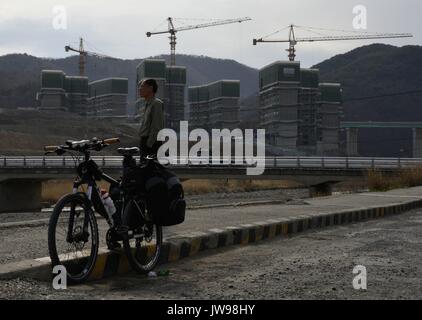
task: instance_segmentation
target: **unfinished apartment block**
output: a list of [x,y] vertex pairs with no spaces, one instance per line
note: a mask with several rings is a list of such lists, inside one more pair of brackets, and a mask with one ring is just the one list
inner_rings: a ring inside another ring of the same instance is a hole
[[42,70],[41,75],[41,90],[37,94],[36,99],[38,103],[38,108],[42,110],[56,110],[54,109],[66,110],[66,102],[65,79],[65,73],[60,70]]
[[259,73],[259,98],[260,124],[266,131],[266,139],[267,151],[274,155],[335,156],[339,155],[340,122],[342,117],[341,85],[337,83],[319,83],[319,69],[301,69],[299,61],[278,61],[261,69]]
[[125,116],[127,107],[128,83],[128,78],[106,78],[89,83],[89,97],[90,109],[87,113],[88,115],[97,116]]
[[179,130],[180,121],[185,119],[185,102],[186,80],[186,67],[178,66],[166,66],[165,98],[164,102],[165,110],[168,115],[168,127],[169,127],[177,131]]
[[66,106],[69,111],[74,112],[80,114],[84,114],[88,111],[89,107],[89,103],[88,99],[89,95],[88,82],[88,77],[74,76],[66,76],[65,79],[66,103]]
[[192,128],[203,128],[209,132],[213,129],[222,129],[226,128],[232,130],[239,127],[239,115],[240,85],[240,81],[236,80],[222,80],[200,86],[188,87],[188,100],[190,105],[189,122],[189,126]]
[[163,101],[164,105],[165,123],[165,127],[178,130],[180,121],[184,120],[186,81],[186,68],[181,66],[166,66],[165,60],[161,59],[144,59],[137,67],[136,95],[137,93],[135,107],[141,118],[141,124],[144,112],[145,102],[139,95],[138,85],[144,80],[149,79],[155,79],[158,85],[158,89],[156,95],[157,98]]
[[340,123],[343,116],[342,101],[342,91],[340,83],[320,83],[319,86],[321,94],[318,106],[317,121],[317,155],[324,156],[338,156],[340,152]]
[[301,82],[299,91],[298,106],[298,137],[297,144],[298,150],[301,154],[310,156],[316,154],[317,134],[317,114],[320,97],[319,82],[319,69],[300,69]]
[[266,143],[269,151],[274,154],[293,155],[297,153],[298,133],[298,102],[300,83],[300,63],[292,61],[279,61],[262,68],[259,72],[259,98],[260,120],[261,128],[266,129]]

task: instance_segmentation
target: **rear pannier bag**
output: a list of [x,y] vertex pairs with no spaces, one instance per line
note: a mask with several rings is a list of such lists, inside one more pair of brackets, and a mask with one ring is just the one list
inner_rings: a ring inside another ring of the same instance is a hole
[[162,166],[158,163],[155,164],[148,167],[146,180],[145,183],[145,189],[147,196],[147,209],[152,215],[154,223],[163,226],[170,226],[179,224],[184,222],[186,205],[184,198],[184,194],[182,184],[176,175]]
[[184,199],[184,194],[182,185],[178,177],[170,171],[164,168],[163,169],[163,174],[166,180],[168,195],[169,207],[169,211],[167,216],[162,219],[161,224],[167,226],[180,224],[180,223],[184,222],[185,216],[186,203]]

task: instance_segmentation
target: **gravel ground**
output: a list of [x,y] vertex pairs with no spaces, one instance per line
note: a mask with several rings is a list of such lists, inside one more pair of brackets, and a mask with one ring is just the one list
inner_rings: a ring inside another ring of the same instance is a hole
[[[305,233],[286,239],[280,238],[251,245],[214,250],[209,254],[204,253],[160,267],[170,269],[170,277],[149,278],[132,274],[93,282],[59,291],[52,290],[49,284],[24,279],[0,281],[0,298],[5,299],[422,299],[422,257],[421,244],[422,210],[414,210],[404,214],[370,221]],[[352,270],[357,264],[367,267],[367,290],[355,290],[352,285],[353,275]]]
[[[0,248],[0,264],[4,264],[23,260],[44,257],[48,256],[48,226],[46,225],[36,227],[27,227],[15,228],[1,229],[0,234],[0,241],[2,245]],[[105,238],[106,233],[109,228],[105,220],[103,219],[97,219],[98,224],[100,244],[101,247],[106,247]]]
[[0,223],[7,223],[23,221],[27,221],[43,219],[48,219],[50,216],[50,212],[43,212],[37,211],[39,212],[22,212],[4,213],[0,213]]

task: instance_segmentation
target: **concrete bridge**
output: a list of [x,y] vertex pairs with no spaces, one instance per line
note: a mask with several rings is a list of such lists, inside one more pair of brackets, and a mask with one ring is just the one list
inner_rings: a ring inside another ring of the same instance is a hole
[[[376,169],[388,175],[393,173],[402,168],[408,168],[422,165],[422,158],[382,158],[318,157],[266,157],[265,162],[265,172],[259,176],[247,176],[246,171],[248,165],[240,164],[178,165],[172,165],[168,167],[182,179],[250,179],[289,180],[298,182],[318,192],[329,192],[331,185],[342,181],[359,180],[366,176],[368,170]],[[35,210],[40,208],[42,182],[53,179],[72,179],[76,178],[75,167],[75,160],[68,156],[59,157],[55,156],[21,156],[19,157],[0,157],[0,212],[12,211]],[[116,178],[121,177],[122,156],[107,156],[103,157],[93,156],[97,164],[108,174]]]

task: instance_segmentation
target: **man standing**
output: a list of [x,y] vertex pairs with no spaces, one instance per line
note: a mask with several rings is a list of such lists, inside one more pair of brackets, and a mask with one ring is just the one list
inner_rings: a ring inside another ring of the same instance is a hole
[[153,79],[148,79],[143,81],[142,81],[139,87],[139,93],[141,97],[145,99],[145,106],[143,118],[139,132],[140,142],[141,156],[152,155],[156,155],[158,150],[162,143],[161,141],[157,141],[157,135],[160,130],[164,128],[164,115],[163,102],[159,99],[155,97],[158,87],[157,82]]

